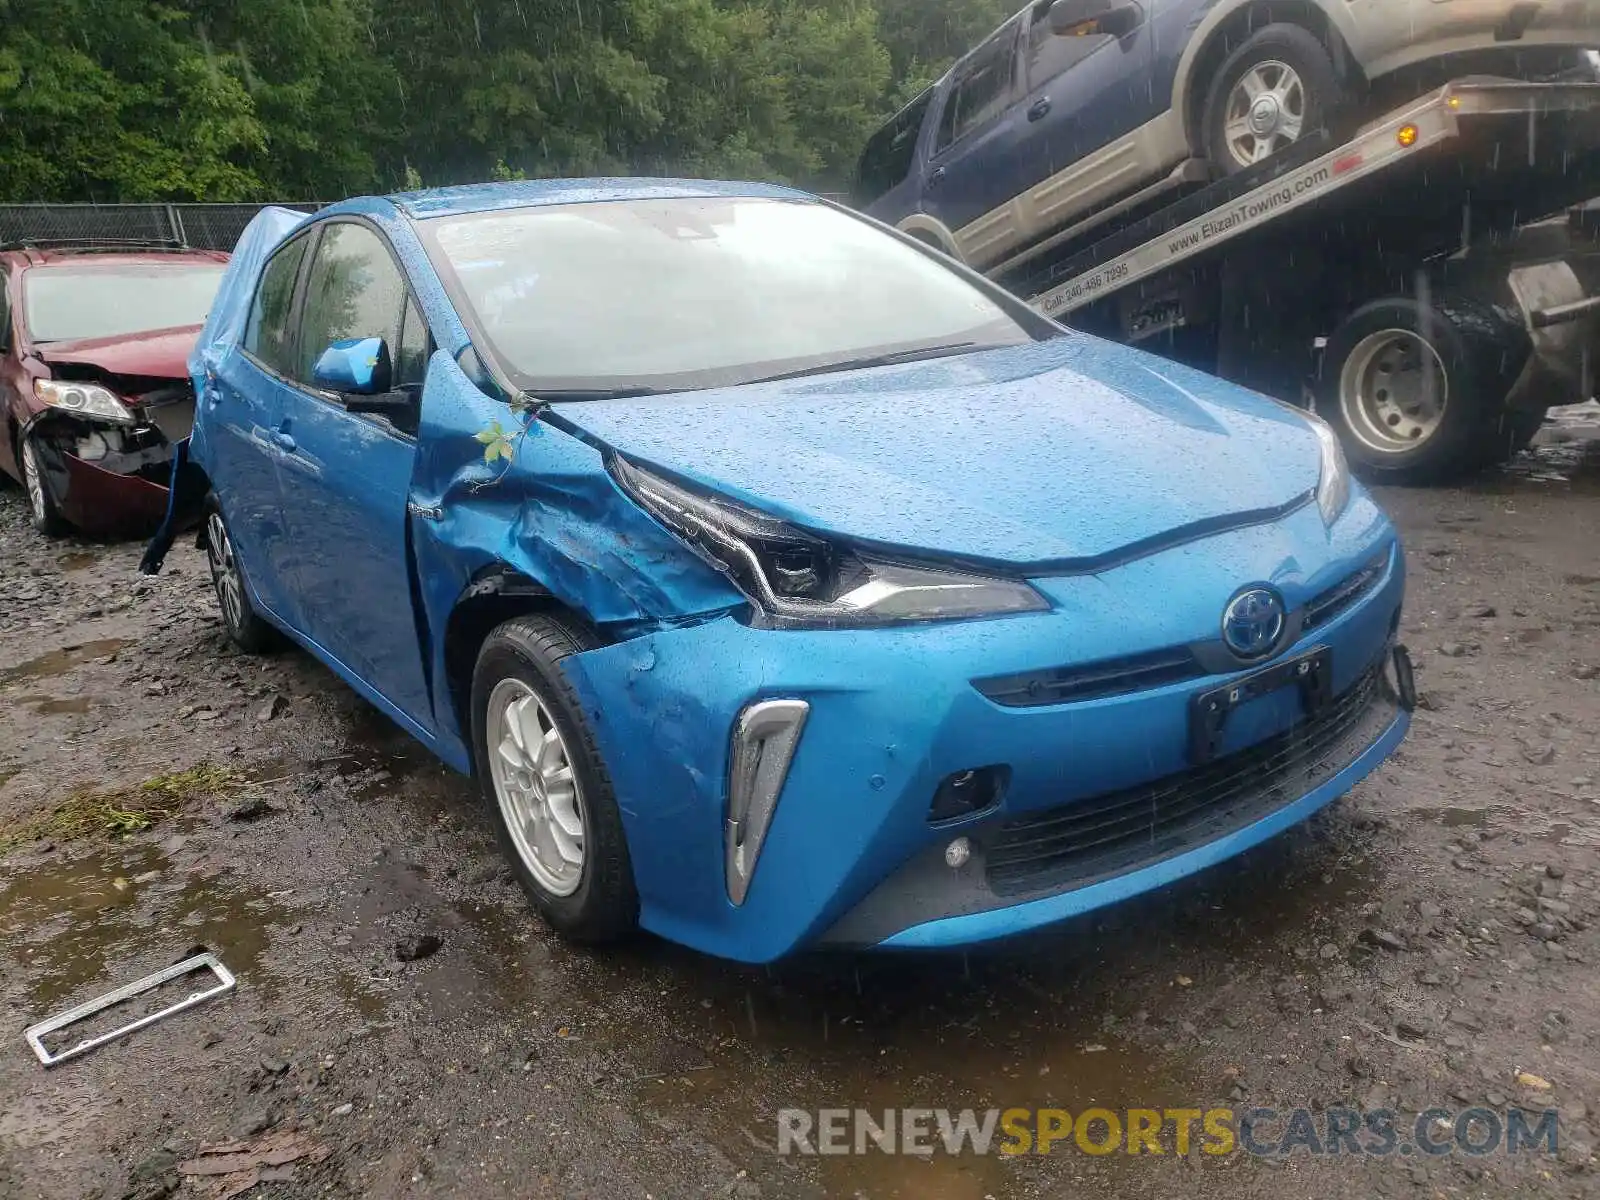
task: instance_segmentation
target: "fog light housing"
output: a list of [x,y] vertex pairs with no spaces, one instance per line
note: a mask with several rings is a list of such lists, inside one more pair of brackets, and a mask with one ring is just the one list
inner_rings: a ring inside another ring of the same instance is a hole
[[730,744],[730,765],[725,830],[725,872],[728,897],[737,906],[743,901],[810,708],[806,701],[789,699],[760,701],[745,708],[737,719]]
[[960,869],[971,859],[971,844],[965,836],[952,840],[945,849],[944,858],[947,865],[953,869]]
[[1010,775],[1010,767],[1005,765],[992,765],[955,772],[946,777],[937,788],[928,812],[928,822],[936,824],[966,817],[995,807],[1002,797]]

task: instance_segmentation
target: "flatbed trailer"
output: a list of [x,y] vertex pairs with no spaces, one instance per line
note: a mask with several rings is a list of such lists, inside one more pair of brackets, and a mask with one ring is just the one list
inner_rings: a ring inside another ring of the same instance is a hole
[[1195,365],[1284,400],[1312,407],[1336,428],[1352,460],[1371,477],[1424,483],[1457,475],[1507,457],[1527,444],[1550,406],[1583,402],[1593,394],[1591,354],[1600,325],[1600,207],[1585,203],[1600,192],[1600,83],[1522,83],[1472,78],[1457,80],[1365,124],[1347,139],[1319,130],[1276,158],[1081,240],[999,266],[990,276],[1052,318]]

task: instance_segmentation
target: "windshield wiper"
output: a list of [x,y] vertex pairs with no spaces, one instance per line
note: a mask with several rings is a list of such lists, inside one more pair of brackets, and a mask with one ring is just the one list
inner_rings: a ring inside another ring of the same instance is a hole
[[523,398],[534,405],[543,404],[631,398],[663,394],[665,390],[647,387],[631,387],[610,389],[603,388],[583,389],[533,389],[523,391]]
[[745,382],[750,383],[764,383],[821,374],[898,364],[973,352],[977,350],[997,348],[997,346],[973,341],[964,341],[954,343],[896,351],[836,361],[759,377]]

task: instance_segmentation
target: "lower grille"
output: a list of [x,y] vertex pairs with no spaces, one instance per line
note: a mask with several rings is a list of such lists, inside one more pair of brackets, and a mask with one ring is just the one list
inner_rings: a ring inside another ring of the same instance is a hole
[[1000,895],[1014,895],[1078,882],[1082,884],[1177,854],[1243,827],[1300,797],[1355,759],[1396,714],[1396,701],[1382,671],[1387,655],[1365,673],[1316,718],[1238,752],[1150,783],[1046,810],[1003,825],[988,842],[985,873],[991,890]]

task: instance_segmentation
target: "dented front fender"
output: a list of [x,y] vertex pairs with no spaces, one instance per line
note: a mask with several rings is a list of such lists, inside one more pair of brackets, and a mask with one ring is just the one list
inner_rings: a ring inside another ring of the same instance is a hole
[[[555,599],[615,638],[678,625],[742,607],[746,602],[726,578],[703,561],[632,502],[613,484],[598,450],[534,419],[524,428],[503,403],[484,395],[449,354],[439,351],[431,361],[423,398],[418,454],[409,503],[417,579],[431,642],[436,711],[442,726],[454,723],[444,637],[452,612],[482,573],[501,564],[537,583]],[[514,451],[509,462],[486,463],[479,434],[496,423],[513,428]]]

